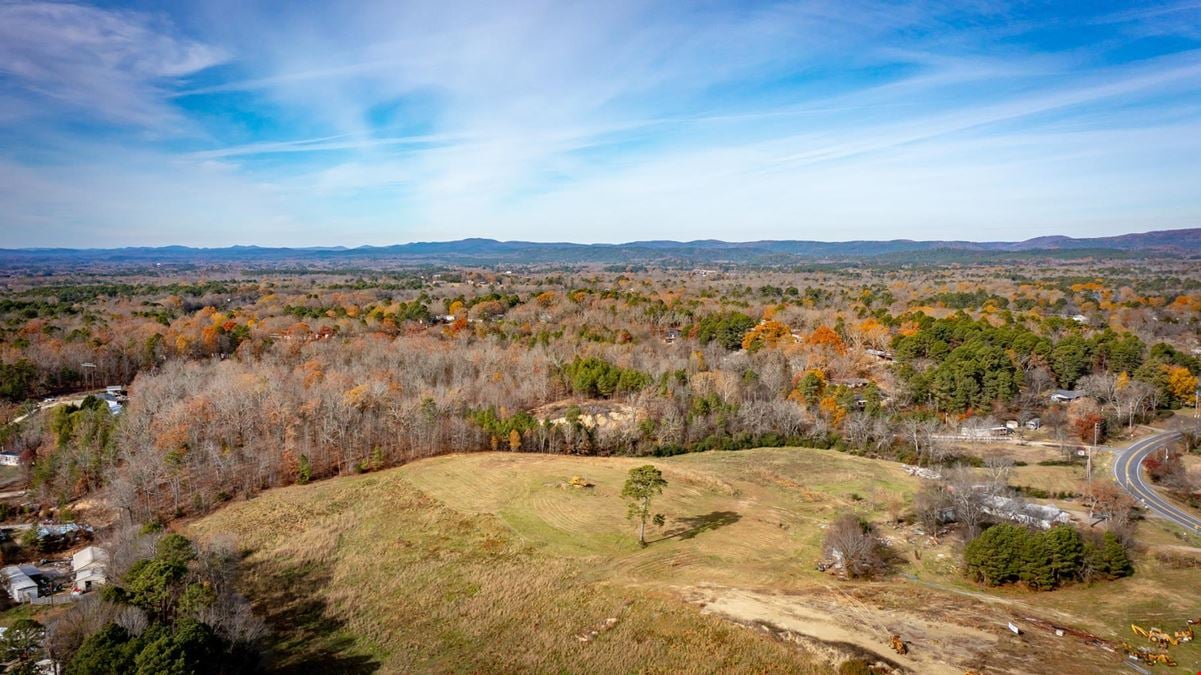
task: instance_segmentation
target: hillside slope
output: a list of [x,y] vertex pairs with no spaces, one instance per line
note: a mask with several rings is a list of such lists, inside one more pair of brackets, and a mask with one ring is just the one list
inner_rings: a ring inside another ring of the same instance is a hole
[[[545,555],[492,516],[460,513],[441,504],[411,485],[404,469],[272,491],[252,501],[235,504],[192,526],[196,535],[232,533],[247,551],[247,590],[274,630],[274,670],[278,672],[396,673],[405,672],[621,672],[636,668],[656,672],[706,672],[716,668],[728,671],[813,673],[825,670],[794,650],[743,628],[699,613],[663,593],[595,583],[583,562]],[[596,640],[580,641],[593,630],[599,631]]]
[[[393,470],[270,491],[251,501],[234,503],[191,526],[198,536],[233,535],[248,552],[248,591],[275,628],[280,671],[306,671],[316,664],[344,671],[601,672],[653,671],[820,672],[849,657],[865,655],[911,672],[1110,672],[1121,667],[1121,656],[1079,639],[1030,628],[1030,616],[1084,629],[1110,640],[1124,640],[1129,622],[1184,616],[1195,609],[1174,590],[1194,578],[1192,570],[1163,568],[1148,560],[1132,579],[1047,593],[983,592],[962,580],[952,542],[937,542],[891,523],[918,485],[896,465],[828,451],[784,448],[702,453],[666,458],[605,458],[513,453],[483,453],[429,458]],[[880,582],[841,582],[814,570],[824,526],[846,510],[874,521],[899,558],[894,576]],[[661,468],[670,484],[653,508],[667,517],[666,527],[651,530],[647,549],[639,549],[618,493],[629,468],[650,462]],[[887,648],[891,633],[900,633],[912,649],[900,657]],[[1019,639],[1005,629],[1010,620],[1028,628]],[[569,486],[574,475],[591,482],[589,489]]]

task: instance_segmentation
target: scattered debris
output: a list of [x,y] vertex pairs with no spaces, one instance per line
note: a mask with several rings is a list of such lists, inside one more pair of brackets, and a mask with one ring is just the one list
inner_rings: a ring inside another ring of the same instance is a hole
[[943,476],[937,471],[932,469],[919,467],[914,465],[901,464],[902,468],[909,475],[931,480],[940,480]]
[[544,487],[554,487],[565,490],[570,489],[590,489],[595,487],[595,484],[580,476],[572,476],[569,480],[544,483]]
[[1088,645],[1096,647],[1112,653],[1117,651],[1116,645],[1105,639],[1079,629],[1053,624],[1045,620],[1029,617],[1023,617],[1024,621],[1037,627],[1054,632],[1054,634],[1061,637],[1067,635],[1078,638]]
[[837,548],[832,548],[829,552],[829,557],[819,560],[817,564],[817,571],[822,572],[831,571],[840,575],[845,574],[845,567],[844,556],[841,550]]
[[1030,526],[1034,526],[1044,530],[1061,523],[1070,523],[1072,519],[1071,515],[1067,512],[1054,506],[1027,503],[997,495],[985,497],[984,511],[992,516]]
[[1178,665],[1166,652],[1155,652],[1143,647],[1133,647],[1127,643],[1123,643],[1122,646],[1124,651],[1129,659],[1139,661],[1149,665],[1165,665],[1171,667]]
[[[613,616],[609,617],[592,629],[584,631],[575,635],[576,639],[582,643],[589,643],[596,639],[602,634],[610,630],[616,626],[619,620],[620,611],[617,616]],[[620,610],[624,611],[631,603],[627,601]]]

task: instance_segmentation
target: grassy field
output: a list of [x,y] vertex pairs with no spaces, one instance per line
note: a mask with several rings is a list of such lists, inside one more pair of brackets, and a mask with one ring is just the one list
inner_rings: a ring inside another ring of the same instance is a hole
[[[253,501],[234,505],[192,526],[196,534],[233,533],[249,552],[248,590],[275,627],[276,669],[285,672],[615,672],[637,669],[649,672],[702,672],[714,669],[761,672],[823,672],[798,651],[741,627],[698,612],[665,593],[602,583],[582,560],[552,555],[522,538],[495,516],[456,511],[427,496],[409,482],[404,468],[382,473],[272,491]],[[610,545],[623,546],[615,536]]]
[[[1045,593],[985,591],[962,580],[956,546],[891,524],[918,485],[894,464],[804,448],[692,454],[663,459],[598,458],[502,453],[445,456],[378,473],[271,491],[249,502],[236,503],[190,526],[200,536],[234,535],[248,554],[248,590],[274,626],[279,670],[308,673],[316,664],[343,671],[599,672],[823,671],[849,655],[866,653],[912,672],[1110,672],[1120,668],[1120,656],[1030,627],[1018,638],[1004,627],[1032,616],[1093,632],[1107,639],[1129,639],[1130,621],[1172,627],[1200,608],[1184,588],[1196,587],[1198,569],[1176,569],[1147,555],[1134,579]],[[824,526],[843,510],[874,520],[900,559],[891,579],[871,583],[840,582],[815,570]],[[628,470],[644,462],[658,465],[670,484],[654,505],[668,523],[649,532],[650,546],[640,549],[618,493]],[[1165,528],[1145,523],[1145,539],[1155,546],[1184,545]],[[911,643],[911,654],[898,657],[886,645],[894,631]],[[1183,666],[1201,660],[1190,645],[1173,651]],[[590,488],[570,487],[573,475],[588,480]]]
[[[627,470],[648,460],[623,458],[580,458],[486,453],[436,458],[404,468],[407,478],[423,491],[455,509],[467,512],[495,514],[522,538],[557,556],[591,557],[595,576],[645,584],[668,580],[676,584],[707,582],[763,586],[786,590],[818,575],[814,568],[819,552],[823,526],[842,510],[854,510],[874,519],[884,518],[890,505],[900,509],[916,484],[895,466],[825,451],[761,449],[735,453],[703,453],[656,461],[670,485],[654,508],[668,517],[666,526],[647,535],[654,545],[639,549],[619,495]],[[559,485],[578,475],[595,485],[587,489],[564,488]]]

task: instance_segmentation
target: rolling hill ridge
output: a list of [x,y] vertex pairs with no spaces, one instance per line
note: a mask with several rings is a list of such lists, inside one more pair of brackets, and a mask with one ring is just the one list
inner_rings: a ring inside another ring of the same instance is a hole
[[1191,258],[1201,256],[1201,227],[1090,238],[1047,236],[1016,242],[924,241],[903,239],[830,242],[800,240],[769,240],[738,242],[711,240],[679,241],[657,240],[609,244],[509,241],[475,238],[438,242],[416,242],[384,246],[287,248],[242,245],[218,248],[177,246],[94,249],[54,248],[0,249],[0,266],[10,267],[52,263],[166,264],[322,262],[338,266],[385,262],[403,264],[616,264],[625,263],[688,264],[721,263],[775,265],[828,261],[869,260],[896,263],[948,260],[979,260],[1042,257],[1056,258],[1165,256]]

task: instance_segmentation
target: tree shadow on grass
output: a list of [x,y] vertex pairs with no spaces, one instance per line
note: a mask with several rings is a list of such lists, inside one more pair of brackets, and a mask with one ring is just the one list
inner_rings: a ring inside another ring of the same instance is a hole
[[731,511],[716,511],[706,514],[681,518],[676,520],[678,526],[669,531],[657,541],[675,538],[682,540],[691,539],[704,532],[715,530],[735,523],[742,519],[739,513]]
[[265,620],[271,631],[266,640],[269,652],[264,655],[268,672],[298,675],[319,672],[365,675],[377,672],[382,665],[371,656],[361,654],[353,635],[346,629],[344,621],[335,617],[319,594],[331,582],[331,574],[318,563],[295,563],[273,560],[246,564],[243,578],[247,580],[248,594],[253,600],[255,612]]

